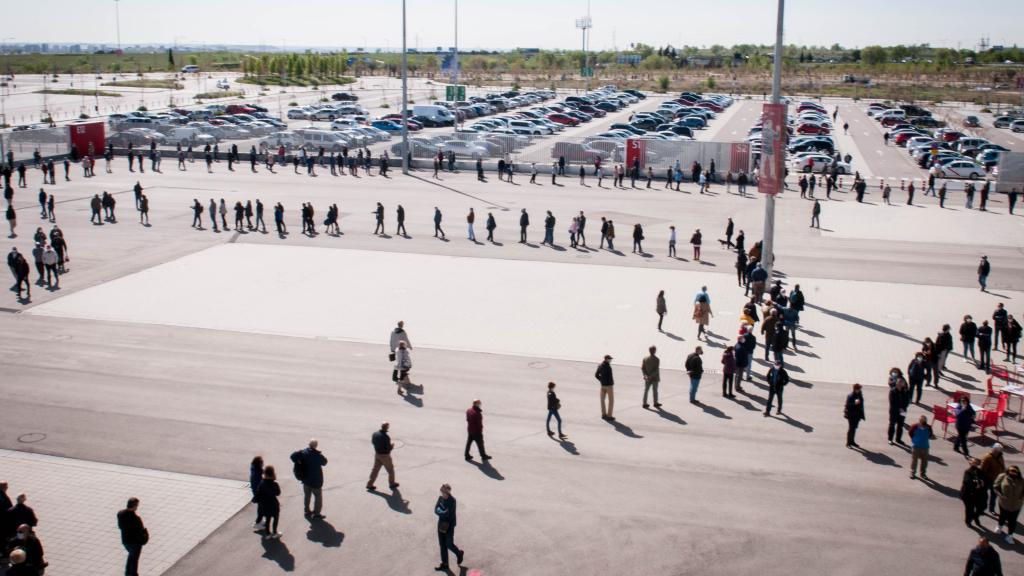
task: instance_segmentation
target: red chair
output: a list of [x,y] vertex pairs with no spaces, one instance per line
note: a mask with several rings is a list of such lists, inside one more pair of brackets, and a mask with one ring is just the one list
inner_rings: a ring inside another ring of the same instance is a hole
[[943,423],[942,424],[944,434],[942,438],[946,439],[948,424],[953,423],[955,424],[956,420],[955,416],[951,413],[947,406],[941,405],[933,405],[933,415],[932,426],[937,422]]
[[982,436],[985,436],[985,432],[987,428],[995,428],[998,424],[998,415],[995,411],[985,410],[981,410],[977,415],[974,423],[979,427]]
[[1001,393],[996,396],[987,398],[982,408],[995,412],[999,421],[999,424],[1005,432],[1005,425],[1003,421],[1004,416],[1008,403],[1009,395],[1005,393]]

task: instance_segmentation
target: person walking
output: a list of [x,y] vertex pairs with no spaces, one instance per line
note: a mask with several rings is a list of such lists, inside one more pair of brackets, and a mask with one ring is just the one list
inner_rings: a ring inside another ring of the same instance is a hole
[[911,398],[911,393],[907,382],[898,368],[892,368],[890,374],[890,386],[888,398],[889,417],[887,431],[887,437],[889,445],[897,444],[904,445],[902,438],[905,421]]
[[644,238],[643,230],[641,225],[638,222],[634,227],[632,235],[633,239],[633,254],[638,253],[642,255],[644,254],[642,246],[642,242]]
[[27,292],[26,299],[31,300],[30,266],[22,254],[13,249],[8,258],[8,262],[16,279],[15,289],[17,293],[17,297],[20,301],[22,298],[21,289],[23,283]]
[[927,480],[927,470],[930,446],[930,439],[933,435],[932,429],[928,422],[927,415],[921,414],[917,422],[909,428],[909,435],[911,443],[911,466],[910,479],[915,480],[918,474],[918,469],[922,480]]
[[586,226],[587,219],[583,211],[581,210],[577,219],[577,244],[583,246],[581,247],[586,248],[585,226]]
[[676,258],[676,250],[677,236],[676,229],[674,225],[669,227],[670,231],[668,251],[668,258]]
[[783,405],[783,395],[784,387],[789,383],[789,376],[782,363],[777,360],[774,365],[768,371],[765,378],[768,385],[768,398],[765,411],[763,415],[769,417],[773,403],[773,398],[778,400],[776,414],[781,416]]
[[1006,526],[1005,542],[1012,545],[1014,541],[1013,535],[1016,529],[1019,514],[1024,501],[1024,479],[1022,479],[1020,468],[1013,464],[1003,473],[998,476],[994,482],[993,487],[999,506],[998,523],[997,530],[1001,530],[1004,525]]
[[[374,211],[376,226],[375,225],[374,235],[381,235],[385,233],[384,226],[384,208],[381,202],[377,202],[376,207]],[[400,212],[401,218],[399,224],[400,228],[405,227],[403,226],[404,220],[404,210]]]
[[691,404],[698,404],[696,396],[703,373],[703,368],[701,356],[703,352],[702,347],[697,346],[693,352],[687,356],[684,366],[690,380],[690,385],[689,400]]
[[642,360],[641,369],[644,381],[644,392],[642,406],[646,409],[650,407],[648,400],[649,392],[653,390],[654,406],[659,409],[662,405],[659,401],[658,392],[658,388],[660,381],[660,360],[656,355],[656,346],[649,346],[649,355]]
[[471,461],[474,459],[470,453],[470,447],[475,442],[480,456],[483,461],[491,460],[492,456],[488,455],[484,446],[483,429],[483,417],[481,403],[480,399],[474,399],[470,408],[466,410],[467,430],[467,438],[464,453],[465,460]]
[[852,392],[846,397],[844,408],[844,417],[848,422],[848,428],[846,440],[846,447],[861,448],[856,442],[856,431],[861,421],[866,420],[864,404],[861,384],[855,383],[852,388]]
[[487,231],[487,241],[491,242],[492,244],[495,243],[494,237],[493,235],[496,228],[496,221],[492,213],[488,211],[488,214],[486,222],[485,227]]
[[561,406],[560,401],[555,392],[556,383],[550,381],[547,386],[547,407],[548,413],[546,423],[546,427],[547,435],[553,437],[555,434],[551,431],[550,424],[552,418],[556,418],[559,439],[565,439],[566,437],[562,431],[562,420],[559,413]]
[[955,420],[955,424],[957,435],[953,448],[955,452],[962,452],[965,458],[969,458],[969,454],[967,444],[967,438],[975,418],[975,412],[966,396],[961,396],[957,405],[954,409]]
[[991,266],[986,256],[982,256],[977,271],[979,284],[982,292],[987,291],[987,280],[991,270]]
[[[267,465],[263,470],[262,478],[254,498],[257,505],[258,517],[264,520],[265,527],[258,522],[254,527],[254,531],[261,531],[265,529],[267,539],[280,539],[282,534],[278,531],[278,526],[280,514],[280,505],[279,498],[281,490],[276,478],[276,471],[274,466]],[[312,517],[307,513],[307,518]]]
[[987,538],[983,537],[979,539],[977,547],[973,548],[970,553],[966,562],[964,576],[1003,576],[1000,559],[998,554],[991,546]]
[[614,244],[615,232],[614,222],[611,220],[607,220],[607,227],[604,238],[607,242],[608,247],[608,251],[615,252]]
[[126,508],[117,513],[117,519],[118,527],[121,533],[121,541],[128,553],[125,568],[125,576],[139,576],[138,567],[142,549],[149,541],[149,534],[137,512],[140,501],[136,497],[132,497],[127,500]]
[[457,546],[454,541],[454,534],[457,521],[456,500],[451,493],[451,485],[443,484],[440,489],[440,495],[435,505],[434,512],[438,519],[437,524],[437,531],[440,550],[440,565],[436,566],[435,571],[449,572],[449,551],[454,552],[456,557],[457,565],[461,566],[464,560],[464,551]]
[[612,368],[610,364],[612,356],[606,354],[595,372],[595,378],[600,382],[600,402],[602,418],[609,421],[616,421],[613,415],[614,405],[614,380]]
[[[294,465],[294,472],[297,479],[302,483],[304,496],[304,516],[308,519],[321,519],[325,517],[321,513],[322,507],[323,467],[328,464],[328,460],[318,449],[318,440],[314,438],[310,440],[307,447],[291,454],[290,458]],[[311,498],[314,506],[310,508]]]
[[810,227],[815,228],[820,228],[820,216],[821,210],[820,201],[816,199],[812,208],[812,214]]
[[963,475],[959,496],[964,504],[965,512],[965,524],[970,528],[972,524],[979,528],[983,528],[980,522],[980,517],[984,514],[986,505],[987,495],[984,478],[980,466],[980,461],[976,458],[969,458],[969,464]]
[[60,275],[57,267],[58,261],[58,257],[56,252],[51,245],[47,245],[43,253],[42,257],[46,272],[46,279],[47,287],[53,289],[60,289],[59,279]]
[[[262,481],[264,468],[264,461],[262,457],[258,455],[253,458],[250,465],[249,478],[250,489],[253,497],[251,501],[256,504],[259,486]],[[257,506],[257,516],[253,526],[254,530],[262,527],[263,523],[263,516]]]
[[664,317],[667,313],[667,306],[665,297],[664,290],[660,290],[657,296],[656,301],[656,313],[659,315],[658,328],[659,331],[663,331],[662,326]]
[[698,324],[697,336],[697,340],[700,340],[703,334],[704,340],[707,341],[707,334],[706,327],[709,323],[710,319],[713,315],[710,304],[710,298],[706,286],[702,286],[701,290],[695,295],[694,302],[694,308],[692,318]]
[[1005,461],[1003,455],[1003,447],[1000,443],[996,442],[989,451],[982,457],[980,466],[986,483],[986,488],[988,496],[988,513],[995,515],[995,508],[997,495],[994,489],[994,484],[997,477],[1006,471]]
[[526,244],[527,242],[527,229],[529,225],[529,216],[525,208],[523,208],[519,219],[520,233],[520,239],[519,243]]
[[722,395],[726,398],[733,398],[733,384],[737,366],[736,365],[735,351],[733,347],[728,346],[724,349],[721,361],[723,377],[722,384]]
[[392,374],[392,379],[395,383],[397,387],[397,394],[401,396],[404,395],[407,385],[410,384],[409,375],[412,365],[410,346],[405,340],[398,342],[398,346],[394,353],[394,368]]
[[380,429],[373,434],[371,438],[371,442],[375,453],[374,461],[366,487],[367,491],[374,491],[376,488],[374,484],[381,468],[383,467],[388,475],[389,488],[393,491],[400,486],[396,480],[393,462],[391,455],[394,445],[389,434],[390,423],[385,421],[381,423]]

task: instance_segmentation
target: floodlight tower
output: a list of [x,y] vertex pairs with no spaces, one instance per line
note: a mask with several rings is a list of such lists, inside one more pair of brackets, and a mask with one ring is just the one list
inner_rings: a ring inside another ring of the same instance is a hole
[[588,1],[588,11],[586,16],[576,19],[575,24],[576,28],[582,30],[582,47],[584,55],[584,63],[581,71],[585,84],[585,91],[589,91],[589,55],[587,51],[589,30],[592,28],[592,20],[590,14],[590,7]]

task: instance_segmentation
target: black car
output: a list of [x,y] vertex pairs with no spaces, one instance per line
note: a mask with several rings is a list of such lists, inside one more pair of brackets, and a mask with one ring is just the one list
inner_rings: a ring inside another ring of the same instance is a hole
[[791,146],[788,149],[790,153],[813,151],[819,151],[828,153],[829,155],[833,155],[835,150],[832,142],[825,140],[807,140]]
[[920,128],[938,128],[946,126],[946,122],[933,118],[930,116],[913,117],[909,122],[914,126]]
[[638,90],[630,89],[629,89],[622,91],[628,94],[632,95],[642,100],[647,98],[647,96]]
[[668,131],[680,136],[684,136],[693,138],[693,130],[689,127],[666,123],[660,125],[655,128],[656,132]]
[[931,117],[931,112],[919,106],[911,104],[905,104],[899,106],[905,113],[906,117],[910,118],[919,117]]
[[359,97],[351,93],[340,92],[332,94],[331,98],[335,101],[347,101],[351,102],[358,101]]
[[597,108],[603,110],[607,112],[615,112],[619,109],[614,103],[603,101],[593,105]]
[[661,123],[658,119],[650,117],[640,117],[633,120],[630,125],[636,128],[646,131],[654,130]]
[[410,119],[420,124],[425,127],[442,127],[451,125],[451,122],[440,122],[424,116],[416,115],[418,116],[412,116]]
[[262,113],[266,113],[269,111],[268,108],[255,104],[252,103],[248,103],[244,105],[258,112]]

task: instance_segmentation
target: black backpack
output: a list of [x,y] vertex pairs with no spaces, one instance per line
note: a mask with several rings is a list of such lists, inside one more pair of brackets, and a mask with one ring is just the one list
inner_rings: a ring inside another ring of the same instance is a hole
[[296,479],[300,481],[304,481],[305,475],[304,457],[302,451],[300,450],[292,453],[290,458],[293,463],[293,473]]

